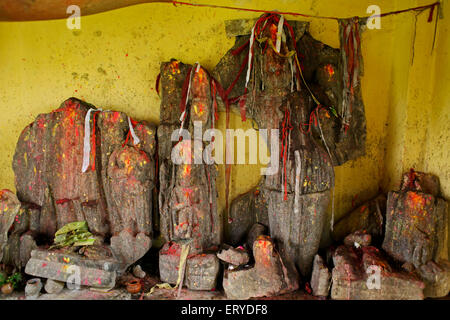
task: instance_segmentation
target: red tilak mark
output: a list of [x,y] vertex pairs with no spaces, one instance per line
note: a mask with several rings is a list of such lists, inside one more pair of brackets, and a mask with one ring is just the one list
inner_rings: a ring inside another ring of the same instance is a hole
[[57,205],[58,204],[63,204],[72,200],[69,199],[59,199],[55,201]]

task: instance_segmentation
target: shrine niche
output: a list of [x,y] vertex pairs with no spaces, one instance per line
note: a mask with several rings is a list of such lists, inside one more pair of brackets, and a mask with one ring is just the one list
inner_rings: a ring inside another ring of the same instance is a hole
[[[313,38],[309,22],[286,20],[285,15],[270,11],[255,19],[225,21],[225,33],[236,42],[209,71],[201,62],[188,63],[166,56],[160,63],[155,88],[160,99],[158,125],[132,118],[123,112],[102,109],[76,98],[69,98],[53,111],[39,115],[20,133],[12,162],[16,191],[0,190],[0,284],[4,273],[24,275],[25,299],[36,299],[42,287],[50,295],[66,294],[74,288],[113,295],[119,292],[131,299],[273,299],[396,300],[446,297],[450,291],[450,263],[448,259],[448,207],[437,175],[412,169],[402,175],[398,188],[381,189],[360,203],[352,203],[348,212],[339,212],[340,220],[334,221],[335,200],[345,202],[357,195],[334,196],[336,166],[351,165],[366,154],[366,114],[362,96],[361,79],[363,75],[362,38],[367,18],[335,19],[340,42],[338,49]],[[251,130],[268,132],[264,142],[271,153],[271,159],[256,186],[231,200],[230,196],[232,163],[224,164],[225,198],[219,198],[219,166],[213,153],[225,146],[225,160],[234,155],[228,135],[217,131],[219,117],[225,117],[225,129],[229,129],[231,112],[253,125]],[[329,245],[320,245],[331,217]]]

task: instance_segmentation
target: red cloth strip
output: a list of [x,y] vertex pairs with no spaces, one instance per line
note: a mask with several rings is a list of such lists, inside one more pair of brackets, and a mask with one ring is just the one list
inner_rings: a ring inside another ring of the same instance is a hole
[[233,56],[240,54],[243,50],[244,49],[249,45],[250,41],[249,38],[244,44],[231,52]]
[[96,111],[93,115],[93,132],[91,137],[91,141],[93,160],[91,168],[92,171],[95,171],[96,155],[96,133],[95,135],[96,127],[96,115],[101,112],[100,111]]

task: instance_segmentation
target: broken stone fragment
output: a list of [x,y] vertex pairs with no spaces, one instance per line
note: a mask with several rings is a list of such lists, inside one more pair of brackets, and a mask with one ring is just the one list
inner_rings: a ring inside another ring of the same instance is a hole
[[138,278],[142,279],[146,276],[146,272],[142,270],[141,266],[139,265],[137,265],[133,267],[133,275]]
[[446,248],[447,242],[447,224],[448,206],[447,202],[443,199],[435,197],[433,195],[415,191],[397,192],[392,191],[388,195],[386,219],[386,232],[382,247],[392,257],[401,262],[410,262],[417,268],[431,260],[435,260],[441,258],[447,258],[448,253]]
[[246,250],[244,249],[236,249],[232,247],[223,250],[219,253],[217,253],[217,257],[221,260],[234,266],[238,266],[247,264],[249,261],[249,256]]
[[102,257],[95,259],[93,257],[89,258],[84,257],[69,251],[61,250],[50,250],[37,249],[32,251],[31,258],[28,262],[25,269],[25,273],[33,276],[55,280],[64,282],[68,282],[84,286],[103,288],[111,288],[115,286],[116,276],[119,271],[123,269],[123,265],[112,258],[106,258]]
[[438,263],[431,261],[419,267],[418,270],[419,274],[425,283],[424,296],[426,297],[435,298],[444,297],[448,295],[450,290],[450,262],[447,260],[440,260]]
[[341,241],[348,235],[357,231],[363,231],[371,235],[375,239],[379,240],[382,239],[383,231],[383,224],[386,205],[386,196],[382,194],[367,202],[350,213],[346,215],[335,224],[332,235],[333,239],[337,241]]
[[16,217],[20,209],[21,204],[15,194],[9,190],[5,189],[0,191],[0,261],[3,261],[3,251],[8,241],[8,232],[13,224]]
[[[184,280],[184,284],[188,289],[195,290],[210,290],[214,289],[217,283],[217,278],[220,266],[219,262],[215,254],[211,253],[203,253],[199,254],[191,254],[187,256],[186,266]],[[161,281],[172,284],[176,284],[178,279],[178,274],[180,263],[181,249],[181,245],[175,241],[171,241],[164,244],[159,253],[159,268]]]
[[130,265],[144,256],[146,252],[150,249],[152,241],[150,238],[143,233],[140,233],[134,236],[127,230],[123,230],[116,236],[111,237],[111,249],[113,253],[117,260],[122,262],[128,266]]
[[413,191],[419,191],[425,193],[430,194],[436,197],[439,196],[440,190],[440,186],[439,179],[437,176],[427,173],[421,172],[417,172],[412,169],[411,168],[410,172],[404,173],[402,177],[400,188],[400,192]]
[[314,259],[313,266],[311,281],[311,286],[312,292],[314,296],[320,296],[324,297],[328,296],[330,288],[330,284],[331,274],[328,268],[323,260],[320,255],[317,254]]
[[225,271],[223,284],[226,296],[230,299],[248,299],[258,297],[273,296],[297,290],[298,288],[298,275],[293,264],[282,260],[280,256],[275,250],[274,243],[270,237],[266,236],[259,236],[254,243],[253,248],[253,253],[255,260],[255,264],[252,268],[241,270]]
[[63,290],[65,283],[61,281],[51,280],[53,279],[47,279],[46,283],[44,287],[46,292],[50,294],[57,294],[61,292]]
[[425,285],[416,275],[409,273],[393,271],[386,259],[381,251],[374,247],[362,247],[359,249],[347,246],[340,246],[334,252],[333,257],[334,267],[332,271],[332,279],[331,298],[341,300],[421,300],[424,298],[423,291]]
[[365,233],[361,231],[357,231],[351,234],[350,234],[344,238],[344,244],[348,246],[354,246],[358,248],[362,246],[368,246],[371,244],[371,240],[372,238],[370,234]]

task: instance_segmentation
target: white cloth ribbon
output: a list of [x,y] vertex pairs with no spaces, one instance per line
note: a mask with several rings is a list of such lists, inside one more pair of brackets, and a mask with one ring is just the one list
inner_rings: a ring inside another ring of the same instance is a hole
[[284,21],[284,16],[282,15],[280,15],[280,19],[277,28],[277,35],[276,46],[276,50],[279,54],[280,53],[281,47],[281,43],[283,31]]
[[140,142],[140,140],[135,133],[134,129],[129,116],[128,115],[128,120],[129,128],[131,135],[133,139],[133,144],[136,145]]
[[248,66],[246,78],[245,88],[247,88],[250,77],[251,70],[252,64],[252,50],[254,42],[254,38],[255,26],[253,26],[251,33],[251,35],[249,45],[248,65]]
[[[91,150],[90,139],[91,138],[90,133],[91,130],[90,125],[90,117],[92,111],[108,112],[110,110],[103,111],[102,109],[98,109],[90,108],[86,114],[85,118],[84,133],[83,159],[82,166],[82,173],[86,172],[87,168],[89,167],[90,161],[90,154]],[[129,129],[133,139],[133,144],[136,145],[140,142],[140,140],[135,133],[134,129],[129,116],[128,117]]]
[[[184,124],[184,119],[185,121],[187,107],[190,94],[193,70],[195,69],[192,69],[189,77],[189,80],[187,92],[185,104],[185,108],[180,117],[181,124],[180,127],[179,132],[179,136],[181,136],[181,134]],[[196,73],[198,73],[200,69],[201,66],[200,66],[199,62],[196,62],[195,74]]]
[[86,171],[89,166],[89,160],[91,148],[90,143],[90,118],[91,112],[96,110],[101,111],[101,109],[98,109],[90,108],[86,114],[85,118],[84,135],[83,157],[82,170],[83,174]]

